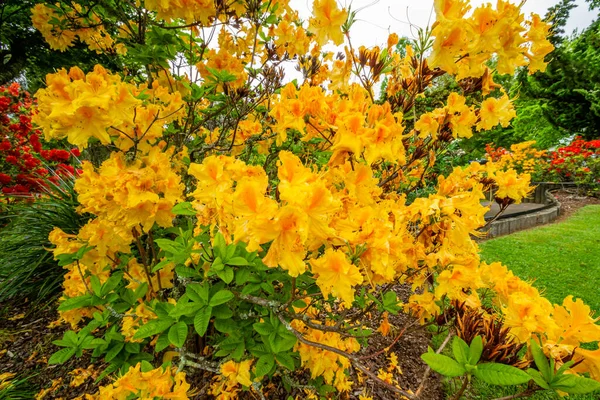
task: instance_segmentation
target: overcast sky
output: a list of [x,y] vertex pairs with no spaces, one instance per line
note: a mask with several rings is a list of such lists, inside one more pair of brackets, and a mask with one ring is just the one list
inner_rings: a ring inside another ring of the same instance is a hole
[[[413,37],[410,28],[409,21],[416,26],[425,27],[431,14],[432,21],[436,18],[433,14],[433,0],[338,0],[339,5],[346,7],[351,4],[353,11],[365,6],[357,15],[358,20],[351,30],[351,37],[355,46],[362,45],[368,46],[379,45],[386,43],[388,34],[393,32],[401,36]],[[567,27],[568,34],[576,28],[580,31],[590,24],[598,13],[588,11],[588,4],[583,0],[576,0],[578,7],[571,11],[571,15]],[[534,12],[544,16],[548,8],[558,3],[561,0],[528,0],[523,8],[526,15]],[[306,20],[310,17],[313,0],[290,0],[290,5],[300,12],[300,17]],[[484,3],[491,3],[495,6],[496,0],[471,0],[471,5],[475,7]],[[511,3],[518,3],[520,0],[512,0]]]

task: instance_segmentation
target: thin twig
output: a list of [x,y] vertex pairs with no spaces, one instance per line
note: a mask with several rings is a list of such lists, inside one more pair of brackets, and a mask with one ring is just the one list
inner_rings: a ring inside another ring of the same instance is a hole
[[[428,366],[426,370],[421,379],[421,383],[416,392],[415,391],[415,396],[418,398],[420,394],[424,388],[426,383],[426,381],[432,369]],[[451,337],[452,337],[452,332],[449,332],[443,343],[441,345],[436,352],[438,354],[442,352],[445,347],[449,342]]]

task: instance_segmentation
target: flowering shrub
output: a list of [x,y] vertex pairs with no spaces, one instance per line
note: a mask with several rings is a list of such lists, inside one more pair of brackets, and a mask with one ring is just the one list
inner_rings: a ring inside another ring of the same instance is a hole
[[534,181],[542,181],[547,174],[549,166],[547,159],[547,151],[534,148],[536,141],[527,141],[520,143],[511,145],[510,151],[501,147],[495,148],[490,144],[486,144],[486,159],[494,162],[503,168],[512,169],[520,173],[526,173],[531,174]]
[[[421,323],[446,325],[455,329],[467,348],[519,349],[533,340],[554,365],[571,367],[572,382],[559,388],[564,391],[592,391],[600,384],[577,374],[588,373],[598,380],[597,352],[581,349],[580,344],[600,339],[600,330],[586,305],[570,298],[555,306],[501,265],[481,263],[473,237],[484,224],[483,192],[495,185],[500,202],[519,202],[530,190],[530,176],[493,162],[458,168],[438,179],[435,193],[425,197],[413,195],[430,175],[437,156],[454,140],[510,121],[515,114],[509,96],[490,97],[489,88],[494,86],[486,61],[496,56],[500,73],[511,73],[520,65],[539,71],[552,47],[545,38],[550,27],[535,15],[526,23],[519,7],[501,0],[470,12],[467,1],[436,0],[431,55],[425,55],[430,38],[425,34],[401,57],[394,48],[399,38],[392,33],[385,48],[353,48],[350,31],[357,13],[339,8],[333,0],[314,0],[312,18],[305,24],[286,1],[146,1],[144,6],[122,2],[122,12],[100,7],[49,7],[33,13],[44,33],[59,49],[70,44],[75,35],[86,42],[85,23],[94,28],[102,49],[122,43],[132,60],[145,66],[145,78],[111,74],[99,65],[87,73],[76,67],[47,76],[47,87],[36,94],[39,110],[34,119],[48,139],[65,139],[80,148],[98,142],[113,152],[97,167],[86,161],[75,184],[81,211],[93,216],[75,235],[56,229],[50,234],[54,255],[67,272],[59,307],[60,321],[70,325],[49,363],[60,363],[88,351],[108,365],[103,375],[119,372],[122,377],[84,398],[187,398],[186,370],[202,369],[215,375],[209,392],[219,399],[236,398],[241,391],[261,392],[275,375],[292,384],[309,375],[308,394],[328,396],[361,388],[365,378],[409,399],[420,394],[398,386],[393,369],[373,372],[361,360],[389,351],[368,347],[367,337],[390,333],[388,314],[408,313]],[[491,358],[459,359],[459,376],[476,370],[481,359],[494,362],[492,368],[516,379],[492,383],[514,384],[535,380],[538,389],[552,387],[536,375],[507,365],[529,366],[532,356]],[[454,75],[462,91],[451,94],[443,106],[411,119],[415,99],[440,76]],[[301,82],[285,82],[282,65],[294,60],[303,75]],[[373,86],[387,77],[387,101],[375,101]],[[404,301],[391,289],[400,283],[412,287],[411,296]],[[346,48],[337,57],[321,48],[330,41]],[[481,88],[483,102],[468,103],[466,95]],[[117,26],[118,37],[108,39],[109,27]],[[491,325],[505,336],[475,327]],[[495,307],[482,307],[483,294]],[[463,324],[467,317],[478,323]],[[72,19],[79,24],[69,31]]]
[[589,190],[593,193],[600,193],[600,140],[586,141],[579,137],[576,137],[571,144],[560,148],[550,154],[550,172],[555,180],[562,181],[572,181],[585,187],[589,185]]
[[[73,156],[79,156],[79,150],[75,148],[71,151],[60,149],[44,149],[40,140],[40,131],[32,127],[32,119],[34,102],[29,93],[21,89],[19,83],[14,83],[7,87],[0,85],[0,171],[0,187],[3,194],[11,194],[26,195],[39,192],[44,185],[44,179],[57,182],[59,175],[65,173],[74,174],[75,170],[71,163]],[[57,175],[50,173],[49,170],[56,171]]]

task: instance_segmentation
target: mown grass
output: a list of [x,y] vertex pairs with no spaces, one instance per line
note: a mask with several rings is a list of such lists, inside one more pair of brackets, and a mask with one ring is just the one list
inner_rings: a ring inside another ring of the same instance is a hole
[[506,265],[519,277],[526,280],[535,280],[534,284],[551,302],[561,304],[563,299],[569,295],[580,298],[594,310],[600,313],[600,205],[591,205],[581,209],[566,221],[516,233],[511,235],[487,241],[481,244],[482,258],[485,262],[501,261]]
[[[600,316],[600,206],[591,205],[581,209],[566,221],[516,233],[508,236],[489,240],[481,244],[482,259],[487,262],[500,261],[511,269],[516,275],[525,280],[534,281],[534,285],[553,303],[561,304],[563,299],[569,295],[580,298]],[[468,398],[486,400],[512,395],[521,392],[524,388],[491,386],[474,379]],[[531,399],[538,400],[553,400],[561,398],[553,393],[545,391],[536,393]],[[600,398],[600,393],[586,395],[570,396],[570,400],[592,400]],[[449,394],[457,391],[451,385],[447,385]]]

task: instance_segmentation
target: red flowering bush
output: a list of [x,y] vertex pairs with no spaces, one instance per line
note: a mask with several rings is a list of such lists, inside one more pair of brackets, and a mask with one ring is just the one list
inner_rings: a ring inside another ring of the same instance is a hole
[[580,137],[576,137],[571,144],[560,148],[550,154],[550,172],[557,181],[572,181],[587,188],[593,193],[597,194],[600,193],[600,140],[585,141]]
[[3,194],[11,194],[26,195],[39,192],[46,180],[57,182],[61,174],[74,174],[76,169],[72,166],[73,156],[79,156],[79,150],[75,149],[70,151],[62,149],[45,149],[40,141],[40,132],[32,126],[32,116],[34,112],[34,101],[28,92],[23,90],[17,82],[7,86],[0,86],[0,189]]

